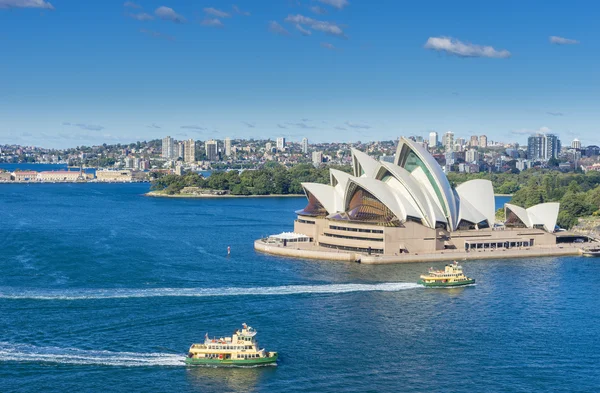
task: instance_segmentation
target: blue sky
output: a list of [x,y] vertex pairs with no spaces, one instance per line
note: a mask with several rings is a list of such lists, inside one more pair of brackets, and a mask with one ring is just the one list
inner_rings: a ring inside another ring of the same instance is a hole
[[552,130],[567,144],[576,136],[585,144],[600,144],[600,29],[597,25],[600,5],[592,1],[437,1],[417,2],[342,0],[149,0],[128,2],[107,0],[0,0],[0,142],[60,147],[146,140],[169,135],[179,139],[286,137],[290,140],[345,141],[392,139],[402,135],[425,135],[430,131],[453,131],[456,135],[487,134],[489,139],[525,142],[528,134],[537,130]]

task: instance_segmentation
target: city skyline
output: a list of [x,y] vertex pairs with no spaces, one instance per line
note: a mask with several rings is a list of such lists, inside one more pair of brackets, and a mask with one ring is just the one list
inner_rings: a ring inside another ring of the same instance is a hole
[[395,139],[400,135],[428,135],[433,129],[441,136],[449,130],[458,136],[487,135],[490,140],[526,142],[529,135],[541,132],[557,134],[564,142],[578,138],[584,145],[598,144],[595,110],[598,105],[598,34],[593,16],[596,5],[552,4],[507,2],[488,10],[474,2],[399,5],[380,2],[318,0],[301,2],[273,1],[258,4],[248,1],[202,1],[193,4],[179,0],[141,1],[86,4],[70,0],[0,0],[0,44],[7,55],[0,67],[0,143],[43,146],[56,148],[157,139],[170,135],[179,140],[284,137],[289,141],[340,142]]

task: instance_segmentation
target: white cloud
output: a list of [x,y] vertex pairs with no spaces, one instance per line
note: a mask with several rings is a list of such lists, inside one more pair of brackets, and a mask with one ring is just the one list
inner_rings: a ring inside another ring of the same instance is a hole
[[285,20],[286,22],[308,26],[314,30],[323,32],[327,34],[339,37],[345,38],[345,35],[341,27],[334,23],[333,22],[321,21],[308,17],[299,14],[297,15],[289,15]]
[[511,131],[512,134],[521,135],[545,134],[553,131],[548,127],[544,126],[542,128],[541,126],[538,130],[524,129],[520,129]]
[[269,31],[270,31],[275,34],[287,36],[291,34],[282,26],[277,22],[275,21],[270,21],[269,24]]
[[216,18],[206,18],[200,22],[203,26],[216,27],[222,27],[224,26],[220,19]]
[[309,30],[304,29],[301,25],[297,24],[295,26],[298,31],[303,35],[305,36],[309,36],[313,33]]
[[152,125],[147,126],[148,128],[161,129],[162,127],[157,125],[154,123],[152,123]]
[[143,12],[136,14],[127,14],[127,16],[140,21],[147,21],[152,20],[155,18],[151,15]]
[[456,39],[449,37],[430,37],[427,41],[424,48],[429,49],[446,52],[449,54],[456,55],[462,57],[476,57],[499,58],[507,58],[511,56],[510,52],[506,50],[497,50],[490,46],[484,46],[468,43],[464,43]]
[[549,115],[557,117],[560,117],[564,116],[564,113],[560,112],[556,112],[548,111],[550,112],[545,112]]
[[155,15],[164,20],[171,21],[175,23],[185,23],[186,19],[181,15],[176,13],[173,9],[165,6],[160,6],[162,7],[158,7],[155,11]]
[[52,4],[46,1],[42,0],[0,0],[0,8],[37,8],[53,10],[55,9]]
[[564,38],[564,37],[555,36],[551,36],[550,35],[549,40],[552,44],[563,45],[569,45],[578,44],[581,43],[577,40]]
[[99,131],[104,129],[105,127],[98,125],[94,125],[81,123],[73,124],[69,122],[63,122],[62,124],[66,126],[74,126],[79,128],[83,130],[95,131]]
[[329,5],[338,9],[341,9],[348,5],[350,3],[346,0],[317,0],[322,3]]
[[214,16],[218,18],[226,18],[231,16],[229,13],[216,9],[212,7],[207,7],[209,8],[204,8],[204,11],[206,14]]
[[131,8],[139,9],[142,8],[141,5],[135,3],[130,1],[126,1],[123,5],[124,7]]
[[201,126],[195,125],[185,125],[180,127],[182,129],[202,130],[206,130],[207,129]]
[[319,15],[323,15],[327,13],[327,10],[319,6],[311,6],[309,9],[314,13]]
[[336,48],[333,44],[324,42],[320,44],[320,46],[326,49],[331,50],[335,50]]
[[368,129],[372,128],[371,126],[363,123],[355,123],[348,121],[344,123],[348,126],[348,127],[356,129]]
[[245,121],[241,122],[247,126],[247,127],[251,128],[255,128],[256,124],[254,123],[250,123]]
[[251,14],[250,12],[246,11],[242,11],[237,5],[233,5],[232,8],[233,9],[235,13],[246,16],[250,16]]

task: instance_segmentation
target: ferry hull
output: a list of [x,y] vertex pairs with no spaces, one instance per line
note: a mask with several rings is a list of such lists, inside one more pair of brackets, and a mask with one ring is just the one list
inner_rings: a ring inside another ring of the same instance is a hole
[[426,287],[434,287],[438,288],[449,287],[458,287],[463,286],[470,285],[475,283],[475,279],[471,279],[458,282],[444,283],[428,283],[421,279],[417,283],[420,284]]
[[223,366],[246,366],[267,365],[276,363],[278,356],[277,352],[275,354],[269,357],[249,359],[217,359],[195,358],[186,358],[184,362],[188,365],[200,365]]

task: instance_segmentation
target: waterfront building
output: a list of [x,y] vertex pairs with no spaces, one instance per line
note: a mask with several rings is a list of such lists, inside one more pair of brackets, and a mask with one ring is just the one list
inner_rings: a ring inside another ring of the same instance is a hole
[[37,174],[37,180],[44,182],[75,182],[81,180],[85,180],[85,177],[82,172],[78,171],[42,171]]
[[219,160],[218,159],[218,142],[215,140],[210,140],[205,142],[205,148],[207,160],[211,162]]
[[482,135],[480,136],[479,137],[479,147],[482,148],[487,148],[488,144],[487,140],[487,136],[486,135]]
[[574,149],[581,149],[581,143],[578,139],[574,139],[571,144],[571,147]]
[[196,144],[194,140],[190,139],[184,142],[184,161],[191,164],[196,162],[196,157],[195,153],[196,149]]
[[478,136],[474,135],[473,134],[470,138],[470,144],[469,142],[470,147],[478,147],[479,145],[479,141]]
[[38,172],[34,171],[16,171],[12,173],[12,177],[14,181],[21,182],[26,182],[37,181],[37,176]]
[[534,160],[548,160],[552,158],[557,158],[561,148],[560,140],[556,135],[550,134],[537,134],[529,137],[528,140],[528,158]]
[[12,181],[12,176],[10,172],[8,172],[0,171],[0,182],[8,182]]
[[323,161],[323,152],[321,151],[313,151],[312,154],[312,161],[314,165],[320,165]]
[[447,250],[467,251],[472,248],[493,249],[503,249],[519,247],[547,246],[557,244],[554,231],[558,213],[558,203],[546,203],[526,209],[507,204],[505,210],[506,224],[496,223],[494,191],[491,181],[481,179],[471,180],[453,188],[437,162],[429,152],[419,144],[402,137],[398,144],[394,163],[378,161],[361,151],[352,148],[353,174],[334,169],[330,169],[330,184],[302,183],[307,199],[307,206],[296,212],[297,218],[294,224],[294,234],[310,237],[310,245],[308,249],[320,251],[325,260],[336,253],[330,249],[394,256],[404,253],[438,253]]
[[169,159],[173,159],[175,154],[174,141],[170,136],[166,136],[162,141],[162,158]]
[[305,136],[302,140],[302,152],[303,154],[307,154],[308,152],[308,140]]
[[286,141],[285,137],[278,137],[276,141],[276,144],[277,150],[282,151],[285,149]]
[[228,137],[226,137],[224,142],[225,146],[225,154],[228,158],[229,157],[232,155],[231,146],[231,139]]
[[96,180],[99,182],[130,182],[133,180],[132,171],[128,170],[97,170],[96,173]]
[[435,149],[438,145],[439,144],[438,133],[435,131],[433,131],[429,133],[429,147],[433,149]]

